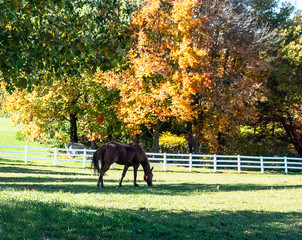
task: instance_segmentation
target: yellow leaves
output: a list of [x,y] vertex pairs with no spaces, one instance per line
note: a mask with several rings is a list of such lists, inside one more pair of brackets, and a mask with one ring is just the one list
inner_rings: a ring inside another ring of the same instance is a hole
[[183,146],[186,146],[187,142],[187,138],[186,140],[185,136],[178,136],[169,132],[164,132],[160,134],[159,141],[159,145],[167,148],[171,148]]
[[201,59],[204,59],[207,55],[207,51],[204,49],[197,49],[197,47],[195,51],[194,51],[197,56]]
[[301,36],[302,26],[300,25],[295,26],[297,27],[292,27],[289,29],[285,30],[284,34],[285,36],[287,35],[292,36],[293,39],[288,43],[285,43],[289,40],[284,40],[284,46],[281,50],[281,52],[284,56],[283,58],[289,59],[290,61],[298,66],[300,66],[302,61],[302,34]]
[[[24,132],[30,140],[42,138],[50,132],[54,132],[60,140],[64,141],[66,138],[65,134],[60,132],[64,127],[59,125],[68,118],[70,114],[76,114],[80,118],[80,113],[89,109],[89,112],[94,112],[91,106],[94,96],[92,93],[93,85],[97,85],[89,77],[77,78],[64,78],[59,81],[55,81],[52,85],[42,85],[36,86],[32,92],[29,92],[25,90],[21,91],[16,91],[11,95],[7,97],[4,104],[5,109],[13,114],[13,122],[25,125]],[[87,98],[83,98],[84,94],[87,94]]]
[[111,71],[105,71],[107,72],[101,71],[98,67],[97,71],[96,76],[95,74],[94,81],[97,83],[99,83],[110,89],[117,89],[119,86],[122,80],[122,78],[121,74],[118,73],[113,70]]
[[178,50],[174,52],[174,58],[178,59],[179,64],[181,69],[186,69],[189,67],[193,67],[194,65],[197,61],[196,57],[192,48],[190,45],[191,45],[191,41],[189,40],[183,40],[179,45],[179,46]]
[[186,0],[184,1],[174,1],[173,3],[172,18],[174,23],[177,24],[177,30],[178,30],[183,33],[187,32],[188,33],[192,28],[196,27],[195,22],[196,22],[196,18],[194,17],[194,13],[193,9],[197,7],[200,1],[196,0]]
[[140,51],[143,52],[145,49],[146,43],[147,45],[148,39],[146,33],[141,29],[140,31],[139,29],[138,36],[138,41],[137,46]]

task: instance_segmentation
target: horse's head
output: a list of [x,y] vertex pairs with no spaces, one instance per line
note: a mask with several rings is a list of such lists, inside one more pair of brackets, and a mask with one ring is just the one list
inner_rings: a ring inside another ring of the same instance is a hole
[[152,172],[153,168],[154,167],[151,168],[149,173],[144,175],[144,180],[147,182],[148,186],[153,186],[152,182],[153,174]]

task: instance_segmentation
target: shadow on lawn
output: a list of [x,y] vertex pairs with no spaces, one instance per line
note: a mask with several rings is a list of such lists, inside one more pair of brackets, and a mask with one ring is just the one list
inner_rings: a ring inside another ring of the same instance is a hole
[[[104,183],[105,185],[104,189],[96,189],[97,178],[93,179],[83,179],[84,184],[79,183],[82,179],[61,179],[49,178],[45,179],[35,178],[24,178],[20,179],[11,178],[9,179],[0,177],[0,190],[4,190],[6,188],[12,188],[20,190],[33,190],[47,192],[54,192],[58,191],[62,192],[81,193],[119,194],[146,194],[159,195],[182,196],[188,196],[195,193],[206,192],[219,192],[247,191],[268,190],[289,189],[296,188],[294,189],[302,188],[302,185],[272,186],[274,187],[266,186],[262,186],[250,184],[240,184],[236,185],[220,184],[219,190],[217,190],[217,184],[196,184],[192,183],[168,184],[163,184],[155,185],[152,187],[148,187],[144,181],[138,181],[139,187],[134,187],[131,180],[124,180],[122,189],[118,187],[118,180],[105,179]],[[77,182],[77,185],[71,182]]]
[[[0,166],[0,174],[1,172],[8,173],[21,173],[32,174],[30,173],[37,174],[43,174],[50,175],[48,174],[66,175],[70,176],[75,175],[81,175],[90,176],[89,172],[85,173],[80,173],[76,172],[74,173],[70,172],[71,167],[69,167],[69,171],[64,171],[62,170],[67,168],[58,166],[55,167],[47,165],[33,165],[29,164],[27,165],[21,164],[17,164],[5,163],[5,165]],[[48,168],[46,169],[40,169],[44,167]]]
[[100,208],[80,206],[58,202],[38,202],[30,200],[26,201],[0,201],[0,239],[137,239],[249,239],[302,239],[301,224],[302,212],[296,212],[283,213],[277,212],[237,211],[205,211],[195,212],[191,211],[173,212],[163,210],[141,209],[134,210],[130,209]]
[[[142,194],[165,195],[171,195],[175,196],[180,195],[184,196],[200,192],[215,192],[220,191],[224,192],[239,191],[247,191],[268,190],[272,189],[276,190],[281,189],[302,188],[302,185],[282,185],[272,186],[252,184],[219,184],[219,190],[217,184],[185,183],[169,184],[154,180],[154,188],[147,187],[146,183],[142,179],[138,179],[138,184],[142,187],[134,188],[133,185],[133,180],[124,180],[122,188],[118,188],[118,179],[110,179],[110,177],[105,175],[104,180],[105,189],[96,189],[96,185],[98,176],[87,173],[69,172],[63,172],[64,168],[60,168],[40,169],[15,165],[6,165],[4,166],[0,166],[0,172],[12,174],[12,177],[4,176],[0,174],[0,190],[9,187],[21,190],[27,189],[39,191],[50,192],[63,191],[61,192],[84,193],[98,192],[104,194],[110,194],[114,193],[119,194]],[[119,171],[121,175],[122,170],[114,170]],[[129,172],[128,175],[133,174],[133,172]]]

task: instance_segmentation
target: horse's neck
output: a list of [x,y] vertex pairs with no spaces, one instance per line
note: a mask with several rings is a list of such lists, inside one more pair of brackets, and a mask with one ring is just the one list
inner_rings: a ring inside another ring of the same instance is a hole
[[145,175],[148,174],[149,174],[150,170],[150,165],[148,160],[146,159],[145,161],[141,162],[141,164],[144,170]]

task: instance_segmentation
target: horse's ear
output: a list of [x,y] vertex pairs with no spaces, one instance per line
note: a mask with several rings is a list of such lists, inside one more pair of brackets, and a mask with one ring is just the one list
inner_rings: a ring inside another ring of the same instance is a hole
[[154,167],[152,167],[150,171],[152,172],[152,171]]

